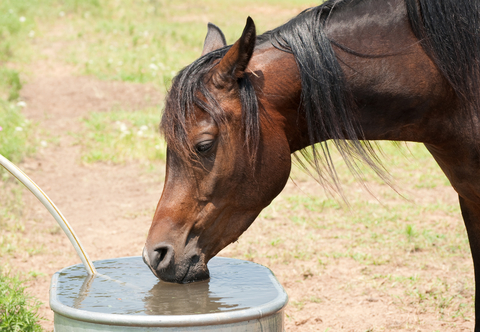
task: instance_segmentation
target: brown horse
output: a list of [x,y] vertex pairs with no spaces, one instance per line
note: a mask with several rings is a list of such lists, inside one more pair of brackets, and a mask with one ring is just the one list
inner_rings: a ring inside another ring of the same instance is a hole
[[[331,0],[318,7],[308,9],[284,25],[257,37],[253,21],[249,17],[241,38],[231,46],[227,46],[222,31],[210,24],[201,57],[178,74],[168,94],[161,127],[167,142],[167,170],[164,190],[156,210],[143,253],[144,259],[156,276],[168,282],[187,283],[209,278],[207,262],[223,248],[238,238],[283,188],[289,176],[292,154],[297,151],[308,156],[322,178],[336,178],[328,151],[327,140],[335,144],[350,167],[356,172],[355,161],[361,159],[381,172],[375,153],[366,140],[388,140],[423,142],[441,167],[458,193],[473,255],[476,282],[480,281],[480,127],[480,3],[470,0]],[[477,290],[476,304],[479,309],[480,294]]]

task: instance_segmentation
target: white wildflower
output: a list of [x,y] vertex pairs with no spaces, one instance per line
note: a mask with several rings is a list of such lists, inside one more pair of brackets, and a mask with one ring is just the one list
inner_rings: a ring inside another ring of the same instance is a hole
[[122,123],[120,125],[120,131],[125,132],[129,131],[128,130],[128,128],[126,124]]
[[152,62],[149,66],[151,70],[152,69],[153,71],[157,71],[159,68],[158,66],[153,63]]
[[20,131],[18,132],[23,131],[23,128],[21,127],[17,127],[16,126],[15,131]]
[[19,107],[26,107],[27,103],[26,105],[26,102],[22,101],[20,101],[15,104]]
[[26,18],[23,16],[22,15],[19,19],[19,21],[23,23],[24,22],[26,21]]

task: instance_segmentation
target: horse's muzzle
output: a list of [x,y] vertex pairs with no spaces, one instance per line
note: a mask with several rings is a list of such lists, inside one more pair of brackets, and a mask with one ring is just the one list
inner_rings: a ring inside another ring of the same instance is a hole
[[147,246],[144,247],[142,255],[144,261],[151,270],[153,274],[163,281],[175,283],[190,283],[205,280],[209,278],[209,272],[206,264],[202,261],[198,255],[185,255],[180,259],[176,259],[174,250],[172,245],[166,244],[159,244],[152,250],[147,249]]

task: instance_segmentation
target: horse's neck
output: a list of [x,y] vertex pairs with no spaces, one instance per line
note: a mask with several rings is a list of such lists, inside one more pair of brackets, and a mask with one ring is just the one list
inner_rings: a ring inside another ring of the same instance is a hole
[[288,139],[291,151],[292,153],[309,145],[308,134],[307,136],[306,126],[302,125],[304,121],[298,112],[300,103],[301,93],[301,83],[298,68],[294,58],[292,54],[281,51],[275,48],[271,44],[267,43],[256,48],[247,70],[255,87],[260,106],[267,114],[268,121],[262,121],[263,125],[273,126],[275,131],[283,132]]

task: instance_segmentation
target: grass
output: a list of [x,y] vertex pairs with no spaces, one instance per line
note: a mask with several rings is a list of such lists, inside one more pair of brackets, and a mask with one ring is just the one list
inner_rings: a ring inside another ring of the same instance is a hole
[[71,13],[75,15],[81,15],[87,11],[93,11],[99,7],[99,1],[94,0],[4,0],[0,2],[0,63],[8,62],[13,63],[31,61],[34,56],[39,56],[35,53],[32,41],[42,33],[44,27],[48,26],[53,22],[55,22],[66,13]]
[[161,160],[165,160],[165,143],[158,133],[157,124],[159,121],[159,110],[156,108],[149,108],[143,110],[134,112],[128,111],[94,112],[90,113],[84,120],[86,127],[85,132],[79,135],[84,152],[82,158],[86,163],[95,162],[103,162],[122,163],[133,160],[149,162]]
[[[139,1],[135,0],[117,1],[37,0],[29,7],[29,2],[9,0],[0,5],[4,10],[3,20],[5,27],[2,34],[10,51],[6,60],[15,63],[32,61],[34,53],[37,59],[42,57],[41,52],[35,49],[35,45],[60,43],[63,50],[55,55],[61,61],[74,65],[80,74],[96,76],[101,79],[144,83],[151,82],[163,91],[167,90],[171,78],[183,67],[199,57],[206,32],[206,23],[211,20],[223,28],[229,42],[233,43],[240,35],[248,15],[255,16],[259,32],[275,27],[305,8],[314,5],[315,2],[304,0],[272,2],[267,0],[260,7],[256,1],[237,2],[208,0],[200,3],[190,0],[175,2],[160,0]],[[133,114],[116,110],[110,115],[92,113],[84,122],[89,133],[82,144],[84,148],[83,162],[100,162],[122,163],[128,160],[159,160],[165,157],[163,143],[157,138],[154,129],[159,121],[159,110],[146,110]],[[143,125],[137,126],[142,117],[148,117],[148,134],[140,137],[136,134]],[[19,73],[16,69],[5,72],[5,78],[13,82]],[[19,89],[8,92],[7,98],[16,98]],[[62,30],[61,34],[48,34],[52,30]],[[118,131],[123,126],[120,122],[129,128],[122,132]],[[224,15],[230,11],[236,13],[233,17]],[[264,16],[267,12],[275,15]],[[0,88],[3,81],[0,75]]]
[[[27,244],[28,240],[23,238],[24,226],[20,220],[23,213],[24,207],[22,196],[22,186],[1,167],[0,172],[0,217],[0,257],[7,255],[13,255],[19,251],[27,250],[29,255],[37,254]],[[0,270],[0,331],[11,332],[41,331],[36,312],[39,305],[35,299],[26,295],[18,277],[10,277],[2,275]],[[0,99],[0,153],[7,158],[16,163],[35,151],[34,126],[21,115],[19,106]]]
[[0,100],[0,153],[8,159],[15,163],[19,162],[23,158],[27,155],[35,152],[35,145],[36,147],[35,137],[32,133],[36,127],[31,122],[25,119],[21,113],[20,106]]
[[[29,121],[25,119],[21,113],[21,106],[12,102],[8,102],[0,99],[0,154],[14,163],[20,162],[25,156],[33,154],[36,150],[35,126]],[[22,212],[23,208],[22,198],[20,186],[14,178],[10,176],[6,170],[1,167],[0,172],[0,199],[3,203],[0,206],[0,213],[1,241],[4,242],[3,233],[6,229],[16,229],[18,219]],[[7,85],[13,89],[17,89],[11,85]],[[0,69],[0,78],[2,77]]]
[[[153,82],[163,90],[167,88],[171,79],[176,72],[200,56],[204,38],[206,33],[206,23],[211,20],[223,29],[228,41],[232,44],[240,35],[248,15],[252,16],[256,21],[259,32],[272,28],[284,22],[303,9],[316,4],[316,1],[307,0],[285,1],[265,1],[260,5],[255,0],[237,1],[227,1],[209,0],[200,2],[192,0],[177,1],[155,0],[140,1],[132,0],[118,1],[114,0],[100,1],[68,1],[40,0],[38,6],[44,7],[49,2],[51,10],[42,17],[33,13],[32,21],[44,21],[48,17],[52,22],[38,27],[38,35],[47,34],[49,29],[63,29],[61,39],[64,52],[57,55],[61,60],[77,66],[82,74],[93,75],[104,80],[119,80],[133,82]],[[57,35],[48,40],[53,43],[59,40]]]
[[[107,1],[102,3],[101,9],[97,10],[91,27],[72,37],[83,46],[84,53],[75,51],[70,53],[70,61],[76,64],[84,63],[84,72],[106,79],[141,82],[155,82],[164,87],[168,86],[169,82],[178,70],[191,62],[200,55],[206,30],[206,21],[213,21],[223,29],[229,42],[233,43],[240,35],[247,16],[252,14],[251,8],[258,4],[252,0],[239,2],[206,0],[200,3],[192,0],[185,0],[180,2],[154,1]],[[285,2],[281,5],[270,3],[269,8],[273,11],[277,7],[277,12],[290,8],[307,7],[312,1],[294,1],[290,3]],[[269,28],[281,23],[294,13],[289,11],[288,16],[284,14],[268,18]],[[268,28],[261,15],[257,15],[260,32]],[[90,16],[84,17],[80,20],[89,20]],[[228,12],[236,13],[233,15],[224,15]]]
[[[36,8],[36,2],[26,1],[12,1],[6,0],[0,2],[0,154],[15,163],[20,162],[25,156],[30,155],[36,151],[35,126],[24,118],[21,113],[22,102],[17,103],[22,85],[20,78],[20,72],[12,63],[16,61],[24,61],[23,55],[28,53],[17,52],[28,47],[28,34],[35,30],[36,23],[25,17],[35,12]],[[0,331],[9,332],[20,332],[41,331],[37,311],[39,304],[34,298],[25,294],[25,288],[18,277],[5,275],[0,272]],[[22,189],[20,184],[1,167],[0,172],[0,233],[0,257],[13,254],[18,250],[18,244],[23,243],[21,236],[25,226],[19,221],[23,211]],[[4,66],[5,62],[10,62],[10,66]]]
[[11,277],[6,275],[0,274],[0,331],[5,332],[31,332],[42,331],[41,327],[38,323],[39,318],[37,314],[37,311],[40,304],[33,298],[25,294],[25,288],[22,284],[22,281],[16,276]]
[[0,98],[4,100],[11,101],[17,100],[19,96],[19,92],[22,86],[20,79],[19,72],[16,70],[8,68],[0,68],[0,90],[2,94]]

